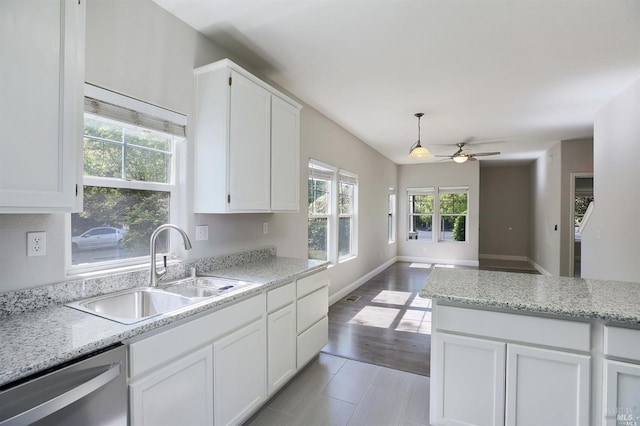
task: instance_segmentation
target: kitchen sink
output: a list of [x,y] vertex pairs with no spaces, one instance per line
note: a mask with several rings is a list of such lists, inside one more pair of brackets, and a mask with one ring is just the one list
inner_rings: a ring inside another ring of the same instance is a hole
[[159,287],[150,287],[136,288],[86,299],[75,302],[67,303],[66,306],[86,312],[124,324],[132,324],[159,315],[169,313],[176,310],[202,301],[224,296],[228,294],[242,289],[254,283],[229,279],[213,277],[191,277],[171,282]]
[[186,279],[160,287],[162,290],[191,298],[209,298],[223,295],[240,290],[254,283],[239,280],[216,277],[208,277],[196,277]]
[[77,309],[125,324],[131,324],[158,315],[170,312],[195,302],[187,297],[153,288],[136,288],[119,292],[91,298],[67,304],[67,306]]

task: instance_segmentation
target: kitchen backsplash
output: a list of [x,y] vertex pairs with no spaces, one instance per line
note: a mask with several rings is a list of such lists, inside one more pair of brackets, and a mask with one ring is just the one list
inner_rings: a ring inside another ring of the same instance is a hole
[[[76,279],[34,288],[4,293],[0,293],[0,317],[4,317],[38,309],[55,304],[62,304],[86,298],[130,288],[149,286],[149,269],[128,272],[124,272],[84,279]],[[185,262],[181,261],[168,266],[167,279],[174,279],[188,276],[193,266],[199,272],[208,272],[219,269],[270,258],[278,255],[275,246],[258,249]]]

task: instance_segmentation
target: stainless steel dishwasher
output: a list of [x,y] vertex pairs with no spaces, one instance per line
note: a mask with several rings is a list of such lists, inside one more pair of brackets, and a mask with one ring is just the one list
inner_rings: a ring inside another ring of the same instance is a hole
[[37,375],[0,388],[0,425],[79,425],[110,425],[127,425],[126,346],[117,345]]

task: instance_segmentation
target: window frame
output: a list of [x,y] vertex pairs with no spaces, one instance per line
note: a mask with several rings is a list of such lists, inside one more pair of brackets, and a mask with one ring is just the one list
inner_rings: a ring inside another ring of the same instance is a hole
[[397,203],[397,198],[396,194],[394,190],[390,190],[387,200],[388,202],[388,218],[387,222],[388,228],[388,244],[392,244],[396,242],[396,225]]
[[[468,240],[468,222],[469,200],[469,188],[466,186],[457,186],[453,187],[438,187],[437,195],[438,229],[438,242],[447,243],[466,243]],[[443,232],[442,225],[444,216],[449,217],[465,217],[465,237],[464,241],[448,240],[442,238]],[[465,213],[442,213],[441,196],[445,194],[466,194],[466,206]]]
[[[425,243],[453,243],[457,244],[464,243],[468,243],[469,231],[468,227],[469,217],[469,213],[470,191],[468,186],[442,186],[438,187],[430,186],[415,188],[406,188],[407,214],[406,241],[419,241]],[[411,197],[415,195],[433,195],[432,229],[432,239],[426,239],[410,238],[413,231],[411,230],[413,222],[411,217],[426,215],[412,212]],[[465,241],[446,240],[441,238],[442,232],[442,216],[465,216]],[[466,213],[442,213],[441,209],[440,196],[449,193],[465,193],[467,200]]]
[[[412,240],[430,243],[435,240],[434,235],[436,235],[436,225],[437,223],[436,219],[437,205],[437,188],[433,187],[422,187],[420,188],[407,188],[407,217],[408,221],[407,226],[407,242]],[[413,220],[413,216],[431,216],[432,229],[431,231],[431,239],[421,239],[417,238],[417,231],[412,230],[414,221]],[[432,213],[417,213],[413,211],[413,205],[411,201],[413,196],[419,196],[422,195],[429,195],[433,197]],[[411,238],[411,234],[415,232],[416,234],[416,238]]]
[[309,228],[309,219],[316,218],[320,218],[327,219],[327,232],[326,230],[327,240],[326,244],[327,250],[327,262],[335,263],[337,255],[333,247],[335,244],[337,249],[337,228],[336,224],[337,200],[336,196],[337,190],[337,182],[336,180],[337,168],[310,158],[308,165],[308,176],[307,183],[311,179],[323,180],[329,182],[329,195],[327,199],[328,204],[327,213],[323,214],[319,214],[308,210],[307,227],[307,231]]
[[[339,233],[339,226],[337,228],[338,233],[336,253],[338,258],[338,262],[343,262],[353,258],[357,257],[358,249],[357,245],[358,237],[357,232],[358,228],[357,224],[358,220],[358,175],[340,168],[338,175],[338,192],[337,196],[338,200],[337,223],[339,224],[340,219],[346,218],[350,218],[350,252],[340,256],[339,249],[340,236]],[[340,188],[343,183],[349,185],[353,186],[353,190],[351,204],[351,212],[347,214],[341,213],[339,208],[340,200]]]
[[[186,138],[155,128],[137,125],[135,123],[122,121],[90,112],[85,111],[82,117],[83,123],[86,116],[92,116],[102,120],[113,122],[124,127],[146,128],[173,136],[170,165],[172,172],[167,183],[138,181],[107,177],[86,176],[82,173],[82,187],[91,186],[125,189],[167,192],[170,198],[169,209],[169,223],[179,223],[178,192],[178,177],[180,173],[178,157],[180,150],[178,146],[184,142]],[[166,122],[172,125],[186,127],[187,123],[187,117],[181,114],[89,84],[85,84],[85,97],[99,100],[117,106],[135,111],[147,118],[155,119],[159,122]],[[66,214],[65,246],[67,275],[75,275],[149,264],[149,255],[132,257],[123,259],[115,259],[76,265],[72,265],[71,222],[71,214]],[[159,253],[156,262],[164,256],[178,253],[181,249],[178,239],[170,238],[169,253]],[[82,147],[84,150],[84,135]],[[80,170],[84,170],[83,164]]]

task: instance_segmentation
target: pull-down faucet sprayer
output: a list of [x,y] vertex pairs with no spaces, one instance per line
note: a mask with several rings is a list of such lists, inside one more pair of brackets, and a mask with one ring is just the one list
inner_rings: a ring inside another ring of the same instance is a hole
[[184,245],[187,250],[191,249],[192,245],[186,232],[177,226],[172,224],[163,224],[155,229],[150,238],[151,271],[150,272],[150,287],[157,287],[158,283],[167,272],[166,267],[159,271],[157,271],[156,260],[156,240],[158,235],[163,231],[169,229],[174,229],[180,233],[183,239]]

